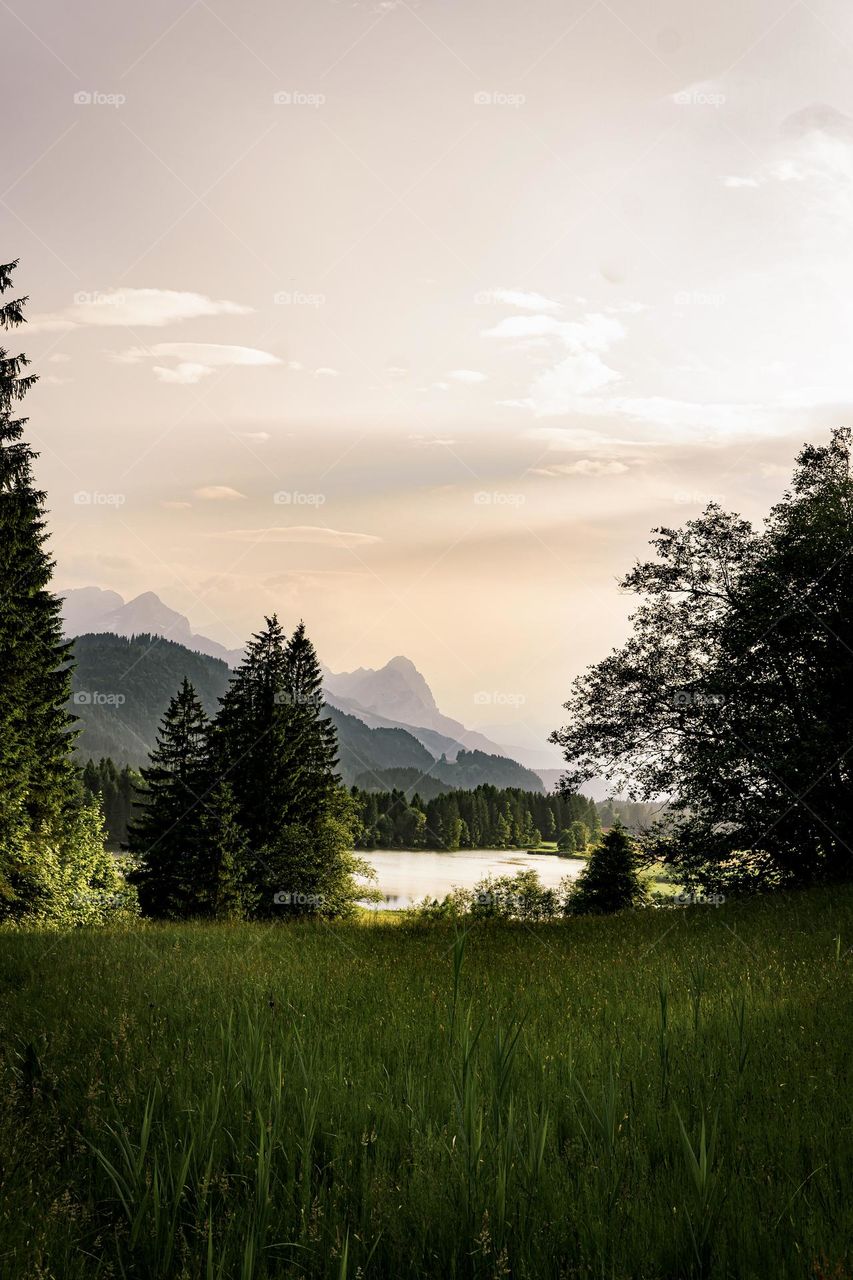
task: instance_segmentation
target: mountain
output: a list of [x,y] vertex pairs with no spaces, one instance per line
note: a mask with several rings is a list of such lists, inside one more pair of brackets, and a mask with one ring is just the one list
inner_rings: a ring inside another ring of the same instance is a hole
[[242,658],[242,649],[231,649],[205,636],[193,633],[188,618],[163,603],[154,592],[145,592],[127,602],[116,592],[93,587],[66,590],[63,596],[63,616],[66,636],[72,637],[84,634],[109,632],[123,636],[147,634],[170,639],[200,653],[223,660],[230,666],[236,666]]
[[[172,640],[145,633],[127,637],[108,632],[78,636],[75,640],[70,709],[79,719],[75,751],[79,759],[110,757],[118,764],[144,765],[154,745],[160,719],[185,676],[192,682],[208,715],[214,715],[232,674],[224,660],[194,651]],[[449,786],[469,788],[482,782],[540,790],[539,778],[509,759],[462,751],[453,763],[431,753],[417,738],[400,727],[370,727],[357,718],[327,704],[327,710],[338,731],[340,776],[347,787],[356,783],[384,791],[396,783],[383,780],[390,771],[407,770],[407,779],[435,777]]]
[[231,675],[225,662],[193,651],[173,641],[143,633],[130,638],[108,633],[83,635],[75,638],[70,711],[79,717],[81,733],[74,746],[79,758],[108,756],[118,764],[144,765],[155,742],[157,726],[169,702],[185,676],[192,682],[208,715],[214,713]]
[[338,673],[324,670],[324,688],[328,696],[351,713],[363,718],[379,716],[383,721],[404,725],[409,732],[427,731],[441,735],[447,741],[439,750],[455,757],[459,749],[479,750],[491,755],[505,756],[506,749],[479,732],[467,729],[462,723],[440,712],[428,684],[411,660],[403,656],[396,656],[380,669],[360,668],[352,672]]
[[[531,767],[539,775],[539,765],[549,758],[536,748],[532,750],[497,742],[439,711],[427,681],[408,657],[396,656],[379,669],[363,668],[337,674],[323,667],[324,689],[327,705],[373,730],[401,731],[422,745],[433,761],[443,756],[452,764],[463,750],[519,763],[518,779],[525,778]],[[93,587],[68,589],[63,596],[63,613],[66,636],[110,633],[121,637],[161,636],[196,652],[225,662],[230,668],[238,665],[244,655],[242,649],[230,649],[206,636],[193,632],[188,618],[165,604],[154,592],[145,592],[126,602],[117,592]],[[389,759],[379,752],[385,763],[376,767],[409,767],[408,761]],[[503,784],[528,787],[530,780]],[[356,756],[345,767],[355,769],[358,763]],[[352,738],[355,732],[349,726],[346,737]]]

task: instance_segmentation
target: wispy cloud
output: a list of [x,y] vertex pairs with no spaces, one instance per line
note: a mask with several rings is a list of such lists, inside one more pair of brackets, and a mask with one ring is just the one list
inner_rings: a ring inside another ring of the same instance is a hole
[[249,313],[252,308],[230,301],[213,299],[206,295],[190,292],[141,288],[76,293],[71,305],[58,312],[36,315],[29,322],[29,330],[54,331],[70,330],[80,327],[155,327],[204,316],[241,315]]
[[310,526],[286,526],[257,529],[239,529],[226,531],[211,536],[228,538],[236,541],[252,543],[295,543],[343,548],[347,548],[378,543],[382,540],[379,536],[357,532],[336,530],[328,527]]
[[563,305],[539,293],[515,289],[495,288],[484,291],[476,296],[479,302],[503,305],[520,310],[547,313],[558,313]]
[[592,476],[611,476],[625,473],[629,470],[628,466],[623,462],[617,460],[593,459],[584,458],[570,464],[555,464],[551,466],[533,469],[534,474],[550,477],[571,475]]
[[178,362],[173,365],[153,365],[153,372],[160,381],[187,385],[199,382],[216,368],[232,366],[267,366],[281,364],[280,359],[271,353],[253,348],[239,346],[190,342],[184,343],[157,343],[147,347],[134,347],[122,352],[112,353],[112,357],[117,363],[136,364],[151,360],[169,359]]
[[245,499],[246,495],[229,486],[219,485],[210,485],[197,488],[193,491],[195,496],[201,499],[209,501],[232,501]]
[[[451,372],[446,376],[455,382],[465,384],[476,384],[481,383],[487,380],[487,375],[480,371],[467,369],[458,369]],[[433,384],[439,387],[440,384]]]

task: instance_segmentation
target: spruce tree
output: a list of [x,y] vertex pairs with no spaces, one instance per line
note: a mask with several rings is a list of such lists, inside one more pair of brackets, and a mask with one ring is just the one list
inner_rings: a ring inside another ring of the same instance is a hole
[[288,641],[275,615],[248,644],[245,657],[221,703],[212,738],[216,773],[233,787],[240,823],[250,841],[250,911],[257,915],[278,917],[295,913],[339,914],[347,910],[356,895],[352,878],[355,865],[351,855],[357,822],[355,808],[335,777],[336,736],[333,724],[322,715],[322,677],[316,654],[301,622]]
[[276,838],[293,813],[294,775],[295,762],[292,758],[291,707],[285,696],[287,688],[285,648],[285,634],[274,614],[265,620],[265,628],[254,635],[247,645],[244,661],[236,671],[224,696],[213,728],[212,743],[216,773],[231,785],[237,800],[241,822],[254,849]]
[[[71,756],[73,719],[65,708],[70,694],[70,646],[63,641],[60,602],[49,590],[54,564],[46,548],[45,494],[36,488],[32,466],[37,455],[22,438],[26,418],[16,416],[19,404],[36,379],[24,372],[29,362],[23,354],[12,355],[0,345],[0,917],[21,918],[37,908],[51,892],[37,866],[48,850],[54,852],[70,838],[79,797],[76,775]],[[17,262],[0,265],[0,329],[11,330],[24,323],[24,297],[1,300],[12,286],[12,275]]]
[[205,794],[209,781],[208,720],[192,684],[185,678],[162,718],[150,767],[142,769],[144,809],[131,828],[131,848],[140,861],[135,877],[143,913],[157,917],[181,918],[204,912],[207,893],[200,840]]
[[337,762],[337,739],[335,727],[331,720],[323,717],[322,673],[314,646],[306,634],[304,623],[300,621],[285,648],[285,681],[284,700],[291,708],[292,755],[297,765],[294,775],[294,806],[301,820],[314,821],[322,812],[338,782],[334,772]]
[[292,823],[311,823],[321,816],[335,787],[336,735],[333,723],[322,715],[322,677],[316,654],[301,622],[288,642],[275,614],[248,644],[244,661],[235,674],[221,704],[213,736],[217,770],[233,786],[244,825],[254,848],[273,842]]
[[642,905],[647,895],[637,873],[637,860],[633,844],[621,824],[616,823],[593,850],[586,865],[575,882],[567,904],[570,914],[605,914]]

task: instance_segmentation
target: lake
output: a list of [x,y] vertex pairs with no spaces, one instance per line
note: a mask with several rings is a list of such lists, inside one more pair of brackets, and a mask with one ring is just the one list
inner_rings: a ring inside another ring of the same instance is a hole
[[585,859],[544,854],[531,854],[518,850],[489,850],[480,849],[449,852],[384,850],[360,853],[375,869],[379,888],[385,901],[369,905],[379,909],[403,909],[426,897],[442,898],[456,886],[470,889],[488,875],[513,875],[520,869],[534,869],[545,887],[556,888],[562,878],[577,875],[586,863]]

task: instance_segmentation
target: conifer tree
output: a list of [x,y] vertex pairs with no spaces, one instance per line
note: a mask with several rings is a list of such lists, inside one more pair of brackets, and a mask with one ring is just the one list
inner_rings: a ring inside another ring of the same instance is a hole
[[193,685],[185,678],[177,695],[171,701],[163,717],[149,767],[142,770],[145,806],[131,830],[131,848],[140,861],[135,878],[143,913],[159,917],[177,918],[197,914],[205,909],[207,890],[200,840],[205,790],[209,783],[208,721]]
[[248,644],[245,657],[222,701],[215,725],[214,740],[218,772],[230,782],[237,798],[243,824],[255,849],[274,841],[291,823],[311,823],[320,817],[338,782],[333,772],[336,762],[336,733],[331,720],[322,717],[322,677],[316,654],[301,622],[288,642],[275,614]]
[[351,856],[357,822],[355,808],[335,777],[336,736],[333,724],[322,716],[322,677],[316,654],[301,622],[288,641],[275,615],[248,644],[245,657],[221,703],[212,737],[216,773],[233,787],[239,822],[248,837],[250,873],[244,895],[252,914],[277,917],[296,912],[339,914],[348,910],[357,894],[352,877],[359,865]]
[[277,616],[265,619],[265,628],[254,635],[247,645],[244,661],[236,671],[222,701],[213,727],[212,742],[216,773],[231,785],[237,801],[241,822],[254,849],[276,838],[293,813],[295,761],[292,757],[291,706],[285,695],[288,685],[286,676],[285,637]]
[[[69,646],[63,640],[59,599],[49,591],[54,562],[46,550],[45,494],[35,487],[32,466],[37,455],[22,438],[26,418],[16,416],[19,404],[36,379],[24,372],[29,362],[23,354],[12,355],[0,345],[0,916],[22,917],[34,910],[50,891],[37,865],[46,850],[55,850],[69,837],[79,799],[76,775],[71,756],[73,719],[65,708],[70,693]],[[4,301],[17,262],[0,265],[0,329],[11,330],[24,323],[25,296]]]
[[337,740],[335,727],[331,720],[322,716],[323,701],[321,668],[313,645],[306,633],[304,623],[300,621],[285,648],[285,700],[291,707],[292,754],[298,765],[294,775],[294,806],[302,820],[312,821],[322,812],[338,782],[334,772],[337,761]]
[[637,872],[637,860],[633,844],[621,824],[617,823],[606,834],[600,844],[594,848],[586,865],[576,880],[568,901],[568,911],[572,914],[605,914],[641,905],[645,900],[646,894]]

